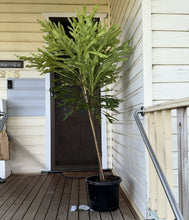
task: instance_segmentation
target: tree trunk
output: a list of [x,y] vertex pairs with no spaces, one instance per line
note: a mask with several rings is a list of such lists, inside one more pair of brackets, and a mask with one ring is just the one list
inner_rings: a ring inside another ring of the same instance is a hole
[[[90,110],[88,110],[88,114],[91,126],[92,131],[95,144],[95,148],[96,148],[97,155],[99,166],[99,171],[100,181],[105,181],[105,179],[102,167],[101,156],[99,150],[98,142],[97,141],[96,134],[94,126],[94,121],[93,123],[92,115]],[[83,93],[85,101],[88,105],[88,102],[89,104],[87,96],[87,92],[85,88],[83,86]]]
[[101,156],[99,150],[98,142],[97,141],[96,134],[94,126],[94,121],[93,123],[92,115],[89,109],[88,112],[88,113],[91,126],[93,134],[95,145],[96,150],[99,164],[99,168],[100,178],[101,181],[104,181],[105,179],[102,167]]

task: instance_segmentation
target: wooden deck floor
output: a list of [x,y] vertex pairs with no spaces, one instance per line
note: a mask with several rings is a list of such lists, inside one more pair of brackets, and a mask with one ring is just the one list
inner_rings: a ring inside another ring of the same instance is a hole
[[50,174],[46,175],[13,175],[7,179],[5,183],[0,183],[0,219],[7,220],[9,219],[14,220],[33,220],[31,219],[40,220],[44,219],[49,220],[73,220],[71,219],[78,220],[131,220],[138,219],[132,210],[128,205],[122,194],[120,194],[120,208],[113,212],[107,212],[103,213],[88,211],[79,211],[71,212],[70,210],[72,205],[77,205],[88,204],[87,199],[86,187],[85,183],[83,179],[71,179],[65,178],[59,174]]

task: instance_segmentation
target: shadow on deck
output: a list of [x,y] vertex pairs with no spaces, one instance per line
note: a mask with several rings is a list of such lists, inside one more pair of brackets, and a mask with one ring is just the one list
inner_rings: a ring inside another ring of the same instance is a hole
[[135,214],[135,213],[122,193],[120,193],[120,208],[113,212],[106,212],[102,213],[91,211],[79,211],[71,212],[71,205],[79,205],[88,204],[87,197],[86,185],[84,179],[70,179],[66,178],[60,174],[49,174],[47,175],[13,175],[8,178],[5,183],[0,184],[0,219],[25,220],[31,220],[33,219],[42,220],[44,219],[53,220],[57,219],[62,220],[131,220],[138,219]]

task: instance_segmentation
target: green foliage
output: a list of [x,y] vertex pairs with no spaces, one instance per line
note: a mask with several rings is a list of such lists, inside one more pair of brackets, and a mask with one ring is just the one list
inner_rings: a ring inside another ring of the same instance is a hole
[[29,67],[37,68],[42,74],[51,73],[55,73],[58,77],[54,87],[52,89],[59,104],[70,108],[65,108],[66,116],[67,117],[74,111],[83,109],[90,110],[91,113],[95,113],[98,118],[101,119],[101,117],[99,109],[104,109],[104,114],[111,123],[114,119],[111,115],[107,113],[107,109],[115,112],[121,100],[111,95],[108,86],[117,80],[121,69],[117,64],[120,62],[127,60],[128,55],[132,52],[129,42],[124,42],[121,46],[118,37],[121,32],[119,25],[113,25],[106,31],[105,27],[102,27],[101,23],[94,20],[94,16],[97,10],[97,5],[89,16],[86,12],[86,7],[84,7],[81,13],[77,11],[77,19],[73,18],[69,20],[70,24],[69,31],[71,37],[66,36],[63,26],[58,22],[58,26],[50,21],[39,22],[43,28],[45,44],[44,49],[38,49],[38,54],[33,54],[29,57],[20,57],[20,59],[27,60],[32,64]]

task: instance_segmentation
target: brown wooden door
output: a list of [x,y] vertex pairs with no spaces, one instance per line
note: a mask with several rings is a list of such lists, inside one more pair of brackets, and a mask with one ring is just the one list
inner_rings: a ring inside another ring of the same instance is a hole
[[[98,164],[97,163],[97,158],[93,138],[87,113],[86,111],[79,111],[75,112],[69,117],[64,121],[64,116],[61,111],[62,107],[55,106],[55,142],[54,163],[55,169],[80,169],[97,168]],[[98,132],[98,138],[100,143],[100,124],[96,121],[96,129]]]
[[[52,159],[51,157],[52,165],[51,163],[52,170],[66,170],[97,169],[98,165],[97,157],[94,142],[87,111],[81,111],[75,112],[69,117],[64,121],[63,107],[58,107],[53,99],[51,103],[51,107],[52,137],[51,136],[52,144],[51,142]],[[95,120],[95,126],[97,133],[98,142],[101,149],[101,126],[99,121]],[[64,26],[68,25],[67,19],[61,17],[60,21]],[[56,18],[51,18],[51,20],[56,22],[60,19]]]

